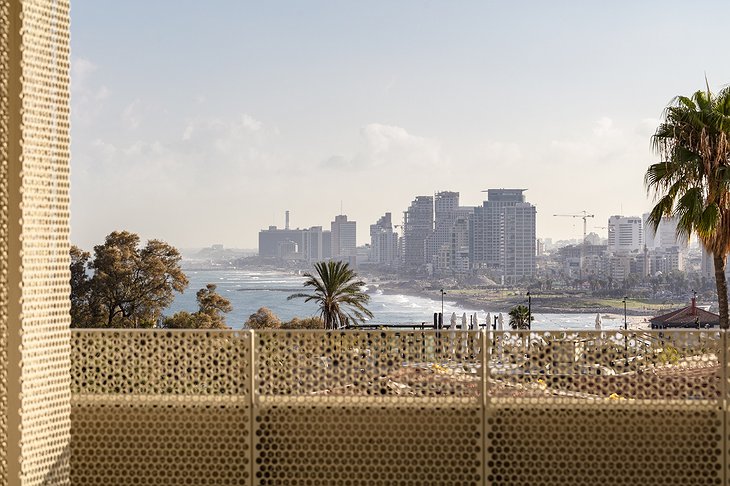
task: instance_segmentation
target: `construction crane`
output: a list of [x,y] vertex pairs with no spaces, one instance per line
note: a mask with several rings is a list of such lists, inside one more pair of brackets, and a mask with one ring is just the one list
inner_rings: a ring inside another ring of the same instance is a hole
[[585,210],[580,212],[583,214],[555,214],[552,216],[559,217],[564,217],[581,218],[583,221],[583,243],[585,243],[587,235],[587,219],[596,217],[594,214],[588,214]]

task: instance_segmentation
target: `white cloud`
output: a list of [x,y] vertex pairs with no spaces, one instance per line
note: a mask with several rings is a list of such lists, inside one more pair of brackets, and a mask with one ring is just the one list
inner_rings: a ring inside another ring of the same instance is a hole
[[360,146],[355,154],[351,157],[338,155],[330,157],[321,163],[323,167],[363,171],[387,166],[394,171],[420,169],[433,169],[446,160],[442,151],[441,143],[435,140],[411,134],[405,129],[401,127],[376,123],[371,123],[361,128],[360,133]]
[[71,64],[71,85],[72,91],[82,91],[87,88],[92,74],[98,70],[98,68],[94,63],[87,59],[83,58],[73,58]]
[[126,106],[123,110],[121,114],[121,119],[125,126],[129,129],[134,130],[138,128],[141,122],[140,103],[140,99],[136,99]]
[[99,70],[98,66],[88,59],[82,58],[72,58],[71,69],[72,114],[74,118],[73,122],[90,123],[97,119],[104,106],[105,102],[111,95],[111,91],[104,85],[98,85],[95,81],[95,73]]

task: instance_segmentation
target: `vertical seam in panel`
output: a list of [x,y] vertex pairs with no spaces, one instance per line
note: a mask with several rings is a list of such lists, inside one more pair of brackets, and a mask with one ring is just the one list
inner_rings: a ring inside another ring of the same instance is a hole
[[8,57],[9,65],[8,88],[8,178],[6,182],[8,191],[8,264],[7,283],[8,287],[7,372],[7,438],[8,484],[22,484],[22,468],[20,463],[22,450],[22,420],[21,377],[22,368],[21,335],[20,331],[22,324],[22,261],[21,257],[22,217],[21,203],[22,197],[22,152],[21,143],[22,133],[21,120],[22,104],[21,95],[22,91],[21,12],[22,8],[20,0],[9,0],[9,13]]
[[481,403],[482,415],[482,445],[483,449],[482,454],[482,481],[485,486],[488,486],[487,471],[488,448],[487,439],[487,412],[488,398],[487,394],[488,390],[488,380],[489,376],[488,369],[488,361],[489,343],[487,338],[488,332],[485,328],[481,336],[482,346],[482,398]]
[[249,467],[250,471],[249,476],[249,485],[252,486],[255,484],[255,457],[254,442],[255,432],[254,428],[255,424],[255,401],[254,397],[255,389],[255,335],[253,330],[248,330],[250,347],[249,356],[250,361],[249,366],[249,436]]

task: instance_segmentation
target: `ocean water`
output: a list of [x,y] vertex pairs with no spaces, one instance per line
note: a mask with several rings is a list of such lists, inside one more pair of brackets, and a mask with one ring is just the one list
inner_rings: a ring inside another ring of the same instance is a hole
[[[233,309],[226,317],[228,325],[235,329],[242,328],[249,316],[261,307],[268,307],[282,320],[317,315],[318,309],[314,303],[305,303],[303,299],[287,300],[288,295],[305,290],[303,286],[304,277],[285,272],[265,270],[230,270],[185,271],[191,284],[183,294],[177,294],[175,301],[166,311],[166,316],[181,310],[192,312],[197,310],[196,292],[210,282],[217,285],[217,291],[231,302]],[[370,292],[371,301],[368,307],[374,315],[372,322],[386,324],[433,322],[433,313],[441,310],[440,294],[436,293],[433,298],[392,294],[385,294],[378,290]],[[559,329],[590,330],[595,329],[595,314],[546,314],[534,313],[533,329]],[[499,313],[499,309],[461,307],[452,301],[444,300],[445,321],[449,321],[452,313],[456,313],[460,323],[463,313],[470,315],[476,312],[480,323],[485,324],[487,313],[493,317]],[[603,329],[618,329],[623,327],[623,316],[603,314]],[[505,313],[504,322],[507,328],[508,317]]]

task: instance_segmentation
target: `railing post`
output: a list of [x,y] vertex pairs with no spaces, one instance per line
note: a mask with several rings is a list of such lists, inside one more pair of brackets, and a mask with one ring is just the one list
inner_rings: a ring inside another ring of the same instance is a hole
[[490,349],[488,341],[488,329],[480,332],[481,343],[482,377],[482,398],[481,402],[482,436],[482,481],[484,486],[488,486],[487,471],[488,458],[487,429],[487,416],[488,418],[487,408],[489,403],[487,394],[488,392],[488,386],[489,372],[488,368],[489,358],[488,354]]
[[253,330],[247,330],[250,349],[249,350],[249,394],[249,435],[248,439],[249,443],[249,462],[250,476],[249,485],[254,486],[256,475],[255,466],[255,425],[256,421],[255,392],[255,373],[256,369],[255,364],[255,334]]

